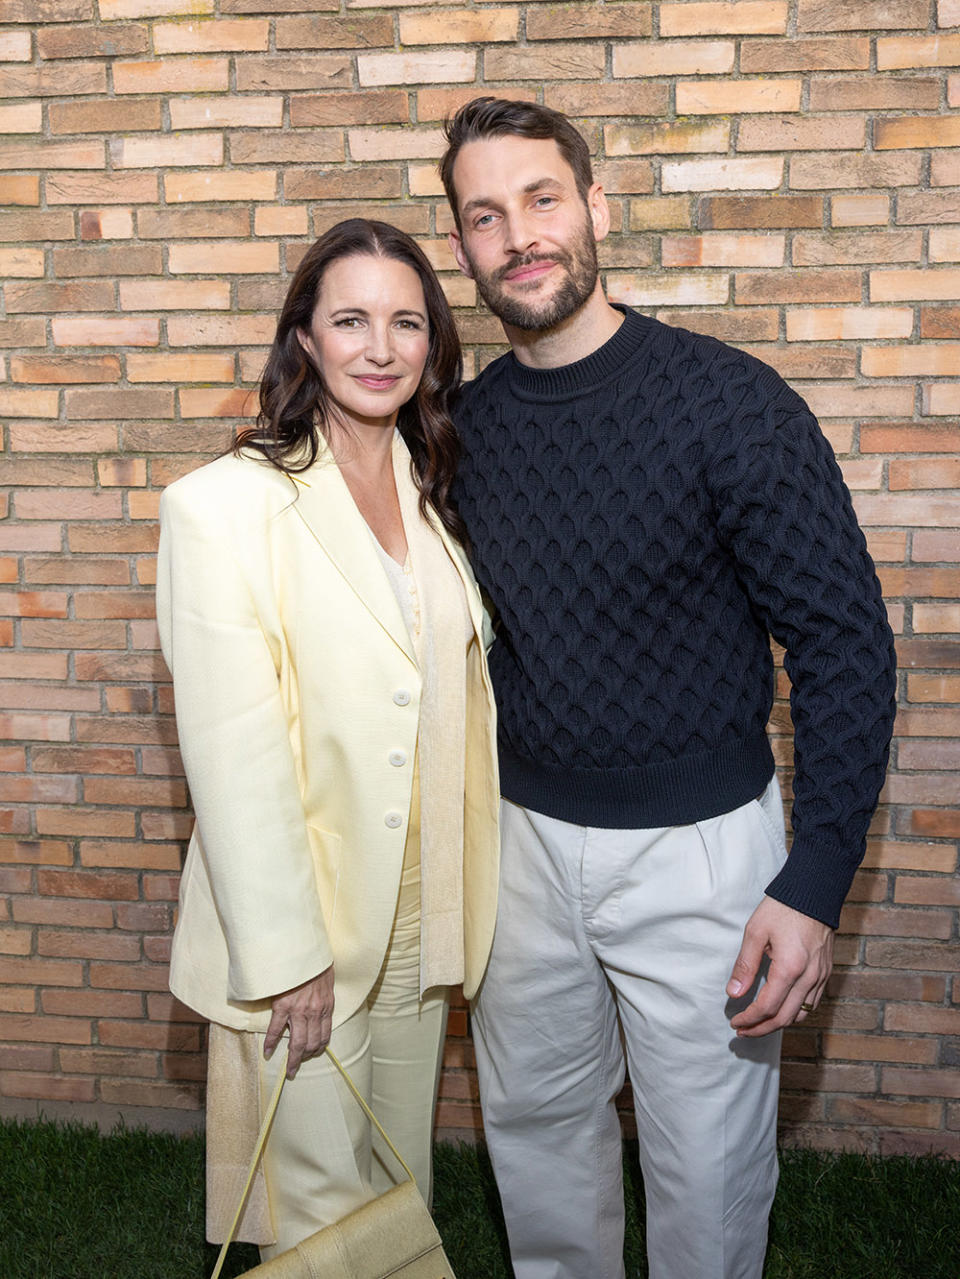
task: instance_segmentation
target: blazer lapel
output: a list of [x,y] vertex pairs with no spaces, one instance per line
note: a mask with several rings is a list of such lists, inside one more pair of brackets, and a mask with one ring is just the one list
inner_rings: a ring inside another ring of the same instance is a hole
[[314,464],[306,471],[297,474],[294,481],[297,492],[294,508],[347,582],[382,627],[416,666],[417,662],[408,631],[394,593],[373,544],[372,536],[351,495],[329,448],[321,441],[320,451]]

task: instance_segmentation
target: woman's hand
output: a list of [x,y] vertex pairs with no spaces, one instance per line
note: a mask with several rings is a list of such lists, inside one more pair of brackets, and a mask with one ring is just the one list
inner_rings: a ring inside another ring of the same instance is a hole
[[322,1052],[330,1040],[334,1002],[334,969],[332,964],[324,972],[293,989],[274,996],[272,1000],[272,1013],[264,1041],[264,1058],[270,1059],[285,1027],[289,1026],[289,1050],[286,1074],[288,1079],[294,1078],[301,1062]]

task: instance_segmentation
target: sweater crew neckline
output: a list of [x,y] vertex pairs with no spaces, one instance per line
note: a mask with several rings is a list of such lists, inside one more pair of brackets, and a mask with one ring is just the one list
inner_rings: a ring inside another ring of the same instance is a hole
[[572,363],[552,368],[535,368],[521,363],[512,351],[507,355],[510,390],[521,398],[543,400],[568,399],[588,394],[635,359],[638,346],[656,327],[656,322],[620,304],[610,303],[613,307],[624,315],[624,321],[609,339],[589,355]]

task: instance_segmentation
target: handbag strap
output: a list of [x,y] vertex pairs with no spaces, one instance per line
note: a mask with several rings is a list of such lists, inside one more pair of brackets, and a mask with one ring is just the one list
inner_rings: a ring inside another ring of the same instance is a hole
[[[218,1279],[224,1263],[227,1251],[234,1238],[272,1123],[280,1098],[286,1077],[286,1063],[285,1059],[263,1118],[246,1179],[230,1229],[221,1247],[211,1279]],[[413,1174],[348,1073],[333,1051],[327,1046],[326,1053],[343,1078],[349,1089],[365,1113],[401,1166],[410,1182],[415,1180]]]

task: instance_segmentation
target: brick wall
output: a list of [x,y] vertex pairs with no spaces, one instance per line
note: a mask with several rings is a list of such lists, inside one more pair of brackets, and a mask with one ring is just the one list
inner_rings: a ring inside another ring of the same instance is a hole
[[[449,7],[420,0],[6,0],[0,12],[0,272],[0,415],[0,725],[0,1093],[5,1111],[70,1102],[86,1115],[112,1106],[171,1122],[197,1116],[203,1067],[203,1027],[164,990],[179,863],[191,822],[172,716],[172,698],[152,619],[157,500],[164,485],[222,448],[246,411],[289,274],[313,236],[357,211],[392,220],[418,237],[441,273],[475,369],[498,349],[500,330],[456,271],[444,237],[450,221],[435,171],[443,115],[479,91],[538,98],[573,115],[588,139],[612,206],[614,230],[601,252],[611,297],[746,347],[782,371],[817,411],[840,459],[881,574],[899,644],[901,707],[890,778],[843,921],[829,1005],[787,1037],[782,1106],[788,1140],[882,1151],[960,1150],[960,982],[957,971],[960,560],[960,376],[960,0],[742,0],[738,3],[482,3]],[[440,1119],[444,1131],[473,1131],[477,1114],[465,1009],[453,1013]],[[774,711],[777,756],[789,768],[788,715],[783,702]]]

